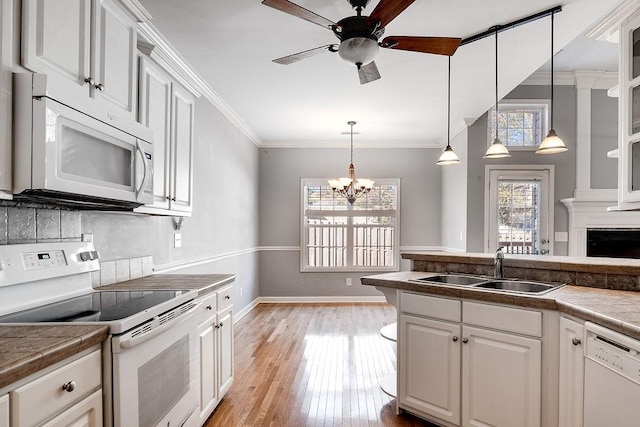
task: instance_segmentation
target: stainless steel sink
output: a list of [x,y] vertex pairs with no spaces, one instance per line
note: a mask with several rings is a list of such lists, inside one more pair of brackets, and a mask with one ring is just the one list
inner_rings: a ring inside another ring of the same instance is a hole
[[540,295],[563,286],[563,284],[557,283],[552,284],[529,281],[524,281],[513,279],[498,279],[480,276],[465,275],[459,274],[436,274],[412,280],[417,282],[426,283],[453,285],[512,293],[520,293]]
[[481,277],[464,275],[448,274],[439,274],[416,279],[416,281],[425,282],[446,284],[455,285],[471,286],[480,284],[485,282],[489,279]]
[[553,290],[563,285],[559,284],[550,284],[534,282],[513,280],[498,280],[491,280],[473,286],[477,288],[490,289],[511,292],[535,294],[541,294]]

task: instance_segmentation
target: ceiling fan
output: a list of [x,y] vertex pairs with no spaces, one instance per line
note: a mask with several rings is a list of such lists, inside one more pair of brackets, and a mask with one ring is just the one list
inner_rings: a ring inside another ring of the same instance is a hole
[[381,78],[374,60],[380,47],[390,49],[404,50],[443,55],[452,56],[460,44],[461,38],[405,36],[389,36],[380,41],[388,24],[416,0],[381,0],[374,9],[370,16],[363,16],[362,11],[371,0],[347,0],[356,11],[357,15],[344,18],[336,23],[287,0],[262,0],[263,4],[331,30],[340,41],[340,44],[329,44],[276,59],[272,61],[279,64],[287,65],[324,52],[338,52],[341,58],[357,67],[361,85]]

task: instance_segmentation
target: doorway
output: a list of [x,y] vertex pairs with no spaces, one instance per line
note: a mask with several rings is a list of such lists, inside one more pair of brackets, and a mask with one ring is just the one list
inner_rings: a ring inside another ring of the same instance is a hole
[[549,239],[553,232],[553,165],[535,166],[502,166],[488,165],[486,169],[485,208],[485,252],[493,252],[499,247],[504,247],[503,251],[508,254],[543,255],[553,255],[553,247]]

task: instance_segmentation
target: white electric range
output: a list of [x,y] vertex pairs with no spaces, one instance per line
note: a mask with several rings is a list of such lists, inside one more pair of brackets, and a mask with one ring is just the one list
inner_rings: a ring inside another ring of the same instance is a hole
[[92,243],[82,242],[62,242],[0,246],[0,323],[23,324],[43,323],[52,324],[103,324],[109,326],[110,332],[102,347],[103,365],[104,425],[117,427],[186,426],[197,425],[198,406],[197,353],[196,290],[151,290],[109,291],[91,288],[91,273],[99,270],[99,256]]

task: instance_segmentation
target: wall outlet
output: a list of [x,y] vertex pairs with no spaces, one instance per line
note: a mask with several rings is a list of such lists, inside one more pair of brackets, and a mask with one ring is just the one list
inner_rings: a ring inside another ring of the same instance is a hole
[[81,235],[81,240],[84,242],[93,242],[93,234],[89,233],[84,233],[82,234]]
[[568,242],[568,232],[555,232],[555,241],[558,242]]
[[346,278],[345,281],[346,286],[351,286],[352,284],[352,278]]
[[174,248],[180,248],[181,246],[181,233],[176,232],[175,234],[174,232]]
[[243,289],[241,286],[239,289],[239,294],[241,298],[243,295]]

